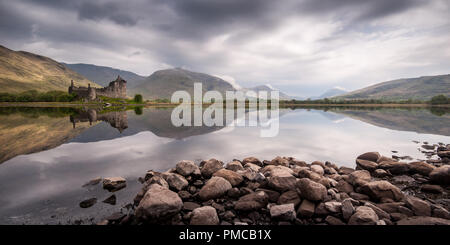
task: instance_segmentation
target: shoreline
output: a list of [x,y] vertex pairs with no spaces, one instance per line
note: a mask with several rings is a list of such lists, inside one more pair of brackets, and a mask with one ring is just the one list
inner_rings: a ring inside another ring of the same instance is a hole
[[[280,103],[279,106],[280,108],[289,107],[304,107],[302,108],[311,107],[392,107],[399,108],[403,107],[410,108],[450,108],[450,105],[413,104],[397,104],[393,103],[391,104],[312,104],[302,103],[298,104]],[[99,106],[103,107],[105,103],[83,103],[61,102],[0,102],[0,107],[94,107]],[[148,103],[134,104],[116,104],[112,103],[111,106],[137,106],[150,107],[159,106],[174,107],[180,104],[166,103],[160,103],[146,102]],[[202,104],[206,106],[212,104],[204,103]]]
[[[198,165],[188,160],[181,161],[173,168],[165,172],[157,172],[150,170],[140,180],[143,188],[128,205],[127,211],[115,213],[99,222],[98,225],[128,225],[151,224],[184,225],[357,225],[450,225],[450,145],[432,145],[424,144],[421,149],[428,155],[437,155],[440,159],[407,163],[381,155],[377,152],[368,152],[356,157],[356,168],[338,167],[334,163],[316,161],[309,163],[289,157],[277,157],[272,160],[261,161],[254,157],[248,157],[242,160],[234,160],[227,164],[215,159],[204,160]],[[95,180],[95,184],[102,183],[105,190],[116,191],[126,187],[126,180],[118,177]]]

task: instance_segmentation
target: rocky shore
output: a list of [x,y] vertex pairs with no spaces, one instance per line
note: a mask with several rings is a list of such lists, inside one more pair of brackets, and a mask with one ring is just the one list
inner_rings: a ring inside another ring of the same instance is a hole
[[[141,180],[143,187],[125,213],[115,213],[98,224],[123,224],[220,225],[317,225],[321,224],[342,225],[450,225],[450,165],[448,165],[450,156],[450,146],[442,144],[424,147],[439,157],[439,160],[420,161],[407,163],[390,157],[382,156],[377,152],[368,152],[356,157],[356,168],[339,167],[332,163],[316,161],[309,163],[289,157],[277,157],[270,161],[249,157],[242,160],[235,160],[227,164],[215,159],[203,160],[198,166],[192,161],[185,160],[177,163],[176,167],[165,172],[148,171]],[[114,182],[108,179],[107,188],[114,188]],[[117,184],[124,185],[121,179]]]

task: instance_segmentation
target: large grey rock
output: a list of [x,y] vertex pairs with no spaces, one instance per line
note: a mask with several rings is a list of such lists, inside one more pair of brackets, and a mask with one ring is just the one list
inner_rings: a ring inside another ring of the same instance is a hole
[[234,209],[238,211],[247,211],[258,210],[265,207],[268,203],[269,198],[267,194],[263,191],[259,191],[257,192],[251,193],[243,196],[239,198],[239,199],[235,204]]
[[312,202],[308,200],[304,199],[301,204],[297,211],[300,217],[306,217],[306,218],[310,217],[314,214],[315,210],[315,204]]
[[431,181],[442,185],[450,185],[450,165],[444,165],[433,170],[429,175]]
[[375,162],[367,160],[360,159],[356,159],[356,161],[357,167],[361,168],[363,170],[368,170],[370,172],[374,171],[377,167],[379,165]]
[[217,214],[216,209],[210,206],[202,206],[204,207],[200,207],[193,210],[192,213],[190,221],[190,225],[218,225],[220,221]]
[[387,181],[374,181],[366,184],[362,186],[361,191],[363,194],[367,194],[369,196],[373,199],[378,201],[384,198],[388,198],[393,200],[396,201],[402,200],[404,195],[403,195],[399,188],[393,185]]
[[183,160],[178,163],[177,162],[176,169],[177,173],[183,176],[196,175],[200,175],[201,173],[199,167],[192,161],[187,160]]
[[327,190],[325,186],[319,183],[317,183],[311,180],[306,178],[303,178],[298,180],[296,185],[300,192],[300,197],[312,201],[320,201],[324,200],[327,195]]
[[348,181],[348,182],[354,186],[361,186],[367,183],[371,180],[371,176],[369,171],[365,170],[356,170],[358,171],[353,171],[353,172],[349,174]]
[[223,162],[219,161],[215,159],[209,159],[203,163],[203,165],[201,169],[201,173],[205,178],[209,178],[217,171],[223,168]]
[[200,189],[199,193],[199,197],[204,201],[220,197],[224,195],[228,190],[232,188],[231,184],[225,179],[221,177],[214,176],[206,182],[206,184]]
[[412,162],[408,164],[410,165],[410,171],[413,173],[418,173],[425,176],[428,176],[436,167],[432,165],[425,162]]
[[126,181],[124,178],[120,177],[109,177],[103,179],[103,188],[107,190],[112,192],[117,191],[121,189],[126,187]]
[[374,162],[377,162],[378,160],[381,156],[378,152],[369,152],[362,154],[357,157],[357,159],[366,160]]
[[215,176],[221,177],[227,180],[233,186],[237,186],[242,183],[244,179],[241,174],[238,173],[234,171],[226,169],[221,169],[219,170],[212,175]]
[[182,176],[178,174],[174,173],[169,173],[165,175],[165,178],[170,188],[176,190],[176,191],[180,191],[186,188],[188,185],[189,184],[187,180]]
[[361,206],[357,208],[355,213],[350,217],[348,224],[351,225],[376,225],[379,219],[377,215],[374,210],[368,207],[365,206]]
[[226,169],[233,171],[245,170],[244,169],[242,165],[239,161],[233,161],[231,162],[226,165]]
[[272,219],[280,220],[291,221],[295,219],[296,218],[296,214],[294,206],[295,205],[291,203],[289,204],[275,205],[270,208],[270,214]]
[[136,215],[138,218],[151,220],[155,219],[159,219],[169,217],[179,212],[183,208],[183,203],[181,199],[178,194],[160,185],[156,184],[152,184],[149,188],[140,202],[136,210]]
[[297,179],[293,176],[292,175],[284,177],[277,176],[273,176],[268,178],[268,183],[270,187],[278,191],[284,191],[291,190],[295,190],[296,184]]
[[409,196],[406,196],[405,201],[406,206],[412,210],[416,216],[431,216],[431,205],[427,202],[416,197],[411,196],[407,195]]

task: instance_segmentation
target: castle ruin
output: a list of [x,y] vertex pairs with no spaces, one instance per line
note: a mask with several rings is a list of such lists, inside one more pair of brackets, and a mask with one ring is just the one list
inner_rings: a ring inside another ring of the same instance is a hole
[[126,91],[126,81],[119,76],[118,76],[116,80],[110,82],[108,86],[103,88],[97,88],[91,87],[89,83],[87,87],[78,87],[74,86],[73,80],[71,80],[71,84],[68,90],[69,94],[73,93],[77,95],[77,98],[89,101],[96,100],[99,96],[103,96],[113,98],[118,98],[125,99],[127,98]]

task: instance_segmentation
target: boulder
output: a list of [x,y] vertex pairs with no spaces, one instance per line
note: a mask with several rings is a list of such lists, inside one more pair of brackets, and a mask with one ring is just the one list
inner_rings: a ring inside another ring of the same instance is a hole
[[347,198],[342,202],[342,206],[341,209],[343,218],[347,221],[352,216],[355,211],[354,207],[352,203],[351,199]]
[[126,187],[126,181],[124,178],[120,177],[109,177],[103,179],[103,188],[111,192],[114,192]]
[[272,188],[278,191],[284,191],[291,190],[295,190],[296,184],[297,179],[293,176],[292,175],[284,177],[277,176],[269,177],[268,180],[268,185]]
[[245,170],[244,169],[242,165],[239,161],[233,161],[231,162],[226,165],[226,169],[233,171]]
[[369,152],[362,154],[357,157],[357,159],[365,160],[375,162],[379,161],[377,160],[382,156],[377,152]]
[[270,190],[261,188],[257,188],[259,189],[256,189],[256,192],[260,191],[264,191],[268,196],[269,197],[269,201],[274,203],[277,202],[280,196],[280,193],[276,192],[278,191]]
[[381,178],[386,177],[390,175],[386,170],[382,169],[376,169],[375,171],[374,169],[373,175],[378,178]]
[[364,206],[359,206],[356,210],[356,211],[350,218],[348,222],[349,225],[376,225],[379,219],[377,215],[374,210],[368,207]]
[[450,220],[443,219],[441,218],[432,217],[416,216],[412,216],[414,217],[409,217],[398,221],[397,224],[398,225],[450,225]]
[[291,221],[295,219],[296,218],[296,214],[294,206],[295,205],[291,203],[289,204],[275,205],[270,208],[270,214],[272,219],[288,221]]
[[364,205],[374,210],[377,215],[379,219],[385,219],[389,220],[391,218],[389,213],[388,213],[380,208],[369,202],[366,202]]
[[409,168],[411,173],[416,173],[420,174],[424,176],[428,176],[435,168],[434,166],[425,162],[412,162],[410,163],[409,164]]
[[242,183],[244,179],[243,179],[242,175],[231,170],[225,169],[221,169],[219,170],[212,175],[215,176],[221,177],[227,180],[233,186],[237,186]]
[[440,206],[438,206],[433,209],[432,214],[433,217],[441,218],[445,219],[450,220],[450,212],[444,208]]
[[296,185],[300,192],[300,197],[312,201],[321,201],[325,199],[327,195],[327,190],[325,186],[319,183],[318,183],[306,178],[303,178],[298,180]]
[[225,179],[221,177],[214,176],[206,182],[206,184],[200,189],[199,194],[200,199],[204,200],[204,201],[220,197],[227,193],[228,190],[232,188],[232,185]]
[[330,215],[325,218],[325,222],[326,222],[330,225],[345,225],[345,223],[341,220],[340,219]]
[[301,200],[298,194],[295,190],[290,190],[281,194],[277,202],[279,204],[284,204],[293,203],[295,207],[297,207]]
[[322,176],[323,174],[324,176],[324,168],[322,166],[318,165],[312,165],[311,167],[311,171],[316,173]]
[[445,185],[450,185],[450,165],[445,165],[432,170],[432,171],[429,175],[431,181],[438,184]]
[[141,219],[152,220],[156,220],[169,217],[179,212],[183,208],[183,203],[181,199],[178,194],[160,185],[156,184],[152,184],[147,191],[136,209],[136,217]]
[[426,184],[421,186],[421,191],[431,193],[439,194],[443,193],[444,189],[441,186],[437,185]]
[[244,166],[244,169],[249,169],[255,172],[258,172],[261,168],[261,167],[255,164],[250,163],[246,163]]
[[201,174],[206,178],[210,178],[215,172],[223,168],[223,162],[219,161],[215,159],[211,159],[205,162],[204,163],[201,170]]
[[368,170],[370,172],[374,171],[377,167],[379,165],[375,162],[367,160],[360,159],[356,159],[356,163],[357,167],[358,167],[363,170]]
[[145,181],[144,186],[148,187],[149,186],[152,184],[157,184],[167,188],[169,188],[169,185],[165,179],[161,176],[153,176],[146,180],[146,183]]
[[371,176],[369,171],[365,170],[357,170],[349,174],[348,181],[348,182],[354,186],[360,186],[364,185],[370,181],[371,180]]
[[268,203],[269,198],[267,194],[263,191],[259,191],[257,192],[252,193],[242,196],[235,204],[234,209],[238,211],[249,211],[258,210],[265,207]]
[[384,169],[389,171],[391,174],[396,175],[406,174],[408,173],[410,169],[410,165],[409,164],[404,162],[388,161],[382,161],[378,166],[378,168]]
[[308,200],[304,199],[301,203],[301,204],[297,211],[300,217],[304,217],[308,218],[312,216],[314,214],[315,210],[315,204],[312,202]]
[[374,181],[366,184],[362,186],[361,191],[363,194],[367,194],[369,196],[373,199],[378,201],[384,198],[388,198],[397,201],[401,200],[403,197],[403,195],[399,188],[393,185],[387,181]]
[[283,158],[279,156],[277,156],[277,157],[270,161],[269,164],[270,165],[280,165],[288,167],[289,165],[289,160],[285,158]]
[[437,154],[440,158],[450,158],[450,151],[448,150],[444,150],[446,151],[438,151]]
[[193,211],[195,209],[200,207],[200,205],[194,202],[185,202],[183,203],[183,207],[182,209],[186,211]]
[[411,196],[407,195],[409,196],[406,196],[405,201],[406,206],[410,208],[414,213],[417,216],[431,216],[431,205],[427,202],[416,197]]
[[177,173],[183,176],[196,175],[198,175],[197,176],[201,174],[199,167],[192,161],[187,160],[183,160],[178,163],[177,162],[176,169]]
[[217,214],[216,209],[210,206],[202,206],[204,207],[200,207],[193,210],[192,213],[190,221],[190,225],[219,225],[219,219]]
[[165,179],[167,182],[170,188],[177,191],[180,191],[184,189],[188,186],[189,183],[188,182],[184,177],[179,174],[175,173],[169,173],[165,175]]
[[248,157],[244,159],[243,158],[242,164],[244,165],[248,163],[254,164],[258,166],[262,166],[262,162],[258,159],[254,157]]
[[97,199],[98,198],[91,198],[86,200],[85,200],[79,203],[79,206],[82,208],[88,208],[94,205],[95,203],[96,205]]
[[324,203],[325,207],[329,212],[334,213],[340,213],[340,211],[341,213],[342,203],[335,201],[329,201]]
[[354,190],[353,186],[346,181],[344,180],[339,180],[336,186],[336,188],[338,191],[348,193],[348,194],[354,191]]

